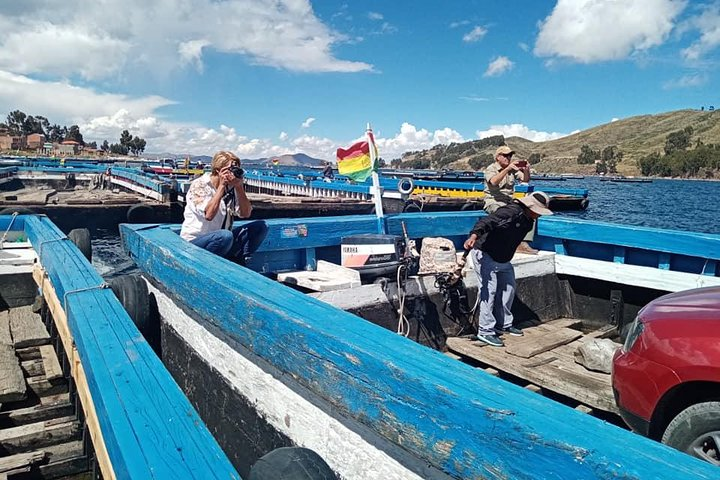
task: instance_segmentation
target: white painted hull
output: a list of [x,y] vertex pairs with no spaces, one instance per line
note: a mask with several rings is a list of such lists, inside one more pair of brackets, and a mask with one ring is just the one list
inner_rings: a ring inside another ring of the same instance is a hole
[[427,465],[396,445],[381,438],[362,425],[346,418],[340,419],[337,411],[324,402],[240,346],[232,346],[216,336],[188,315],[166,295],[148,283],[149,290],[155,295],[162,320],[223,378],[225,383],[237,392],[256,408],[257,413],[277,431],[291,439],[296,446],[302,446],[317,452],[341,478],[362,480],[373,479],[396,480],[411,480],[415,479],[448,480],[452,478]]

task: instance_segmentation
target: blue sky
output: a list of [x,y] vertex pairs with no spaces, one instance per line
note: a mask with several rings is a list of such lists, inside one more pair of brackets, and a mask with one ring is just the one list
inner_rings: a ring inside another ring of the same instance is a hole
[[87,141],[117,141],[123,128],[147,140],[147,152],[207,154],[226,148],[247,159],[299,152],[330,160],[338,147],[347,147],[363,134],[366,122],[372,122],[381,156],[387,159],[440,143],[467,141],[498,133],[545,141],[625,117],[713,105],[720,109],[720,0],[626,0],[492,1],[488,0],[323,2],[300,0],[93,0],[79,1],[30,0],[0,4],[0,116],[14,109],[46,116],[54,123],[79,124]]

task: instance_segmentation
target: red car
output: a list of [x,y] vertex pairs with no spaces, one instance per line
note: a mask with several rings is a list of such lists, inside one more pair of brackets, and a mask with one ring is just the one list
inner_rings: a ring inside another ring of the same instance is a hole
[[708,287],[665,295],[651,302],[643,308],[628,329],[623,347],[616,352],[613,361],[612,383],[616,401],[625,422],[635,431],[716,465],[720,465],[720,287]]

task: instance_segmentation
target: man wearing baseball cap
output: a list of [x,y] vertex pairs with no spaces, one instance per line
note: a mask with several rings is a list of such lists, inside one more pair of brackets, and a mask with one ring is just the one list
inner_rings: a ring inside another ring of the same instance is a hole
[[[527,161],[513,159],[515,152],[508,146],[504,145],[497,148],[495,154],[495,162],[486,167],[484,174],[485,181],[484,196],[484,210],[489,213],[493,213],[499,208],[512,202],[515,184],[522,182],[528,183],[530,179],[530,167]],[[525,240],[518,245],[518,253],[538,253],[530,247],[527,242],[532,241],[533,235],[531,230]]]
[[[499,335],[507,334],[522,337],[523,331],[513,326],[513,317],[511,310],[515,294],[515,276],[513,267],[510,262],[518,246],[528,232],[532,230],[536,219],[542,215],[552,215],[552,211],[548,208],[550,198],[544,192],[536,191],[520,199],[514,199],[507,205],[500,207],[492,214],[482,217],[477,221],[464,245],[466,250],[471,250],[475,271],[478,277],[479,313],[479,325],[477,339],[492,346],[500,347],[505,345]],[[495,317],[496,310],[500,318]]]
[[501,206],[509,204],[513,198],[513,190],[516,183],[527,182],[530,180],[530,167],[526,161],[516,160],[512,160],[515,153],[509,146],[500,146],[495,153],[495,162],[491,164],[484,171],[485,182],[484,197],[485,205],[484,209],[491,214]]

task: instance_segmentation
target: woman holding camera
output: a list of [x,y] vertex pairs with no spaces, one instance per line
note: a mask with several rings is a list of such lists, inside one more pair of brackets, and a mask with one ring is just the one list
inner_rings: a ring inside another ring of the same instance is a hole
[[244,265],[248,256],[255,251],[267,233],[267,227],[263,221],[251,222],[236,228],[232,227],[234,217],[247,218],[252,214],[252,207],[244,189],[243,174],[239,158],[231,152],[221,151],[214,155],[211,164],[211,171],[192,181],[185,199],[186,203],[180,237],[199,247]]

